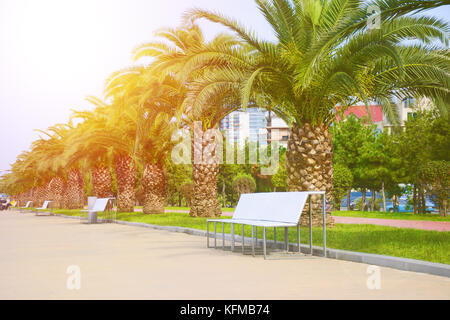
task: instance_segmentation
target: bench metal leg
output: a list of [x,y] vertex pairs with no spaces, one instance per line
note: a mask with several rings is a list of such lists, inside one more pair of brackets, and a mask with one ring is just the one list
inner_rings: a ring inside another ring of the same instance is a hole
[[233,253],[234,249],[235,242],[234,233],[234,225],[235,224],[231,223],[231,250]]
[[224,228],[224,224],[222,221],[222,249],[226,248],[225,247],[225,237]]
[[301,252],[300,243],[300,227],[301,226],[297,225],[297,248],[299,253]]
[[268,258],[267,257],[266,248],[266,227],[263,227],[263,245],[264,259]]
[[217,235],[216,226],[216,222],[214,222],[214,248],[217,248]]
[[255,254],[255,249],[254,234],[254,226],[252,226],[252,237],[251,241],[252,245],[252,255],[254,258]]
[[288,235],[288,227],[283,228],[285,229],[284,242],[285,240],[285,248],[286,252],[289,252],[289,248]]
[[245,247],[245,243],[244,230],[244,224],[242,224],[242,253],[244,254]]
[[276,238],[277,236],[276,227],[274,227],[274,243],[276,248],[276,242],[277,242]]
[[209,222],[208,221],[206,222],[207,226],[207,248],[209,248]]

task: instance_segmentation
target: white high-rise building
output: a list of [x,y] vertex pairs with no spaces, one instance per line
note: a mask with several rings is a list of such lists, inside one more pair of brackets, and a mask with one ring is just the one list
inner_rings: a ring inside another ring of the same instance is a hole
[[229,142],[237,142],[240,147],[244,146],[246,141],[255,142],[259,141],[265,144],[266,130],[267,121],[266,120],[266,112],[258,108],[248,108],[247,111],[235,111],[226,116],[220,123],[220,128]]

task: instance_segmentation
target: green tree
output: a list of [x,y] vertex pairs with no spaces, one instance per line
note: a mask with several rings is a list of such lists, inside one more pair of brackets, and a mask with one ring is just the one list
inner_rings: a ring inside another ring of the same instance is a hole
[[[372,125],[365,125],[363,120],[358,119],[355,115],[350,115],[344,120],[334,125],[331,130],[333,139],[334,155],[334,165],[339,164],[349,168],[352,173],[353,179],[353,187],[362,189],[363,195],[363,203],[365,206],[365,201],[366,189],[371,187],[367,184],[371,183],[361,174],[365,171],[361,167],[361,163],[360,159],[364,145],[371,143],[375,140],[375,127]],[[349,189],[347,200],[347,208],[350,208],[350,191]]]
[[405,122],[405,129],[397,138],[399,150],[404,163],[405,173],[405,183],[411,184],[412,188],[412,193],[413,209],[414,213],[425,213],[425,197],[424,188],[418,175],[418,169],[421,165],[430,161],[432,154],[432,146],[430,143],[430,135],[432,119],[431,115],[428,113],[419,112],[416,118],[410,119]]
[[191,206],[193,194],[194,192],[194,184],[191,182],[186,182],[182,184],[180,188],[180,192],[185,200],[187,206]]
[[345,166],[341,164],[334,164],[334,180],[333,195],[336,209],[339,210],[340,206],[341,200],[348,192],[351,188],[353,183],[353,176],[351,170]]
[[218,181],[218,188],[221,192],[222,198],[222,207],[226,207],[228,201],[233,207],[236,200],[234,191],[232,183],[234,178],[239,175],[247,173],[241,165],[235,164],[221,164],[219,168]]
[[447,210],[447,205],[449,197],[450,179],[450,161],[429,161],[428,163],[424,164],[420,167],[418,171],[418,175],[424,185],[426,190],[431,196],[435,196],[442,216],[446,216]]
[[274,191],[285,191],[287,187],[287,180],[286,159],[286,150],[285,148],[281,148],[281,150],[279,158],[279,168],[277,172],[271,177],[271,181],[274,188]]
[[166,167],[168,180],[168,185],[167,189],[168,193],[168,197],[172,200],[172,205],[174,205],[174,200],[176,194],[178,198],[178,205],[181,206],[183,194],[181,191],[182,186],[186,183],[191,182],[192,172],[192,165],[175,164],[171,161],[169,159],[166,163]]

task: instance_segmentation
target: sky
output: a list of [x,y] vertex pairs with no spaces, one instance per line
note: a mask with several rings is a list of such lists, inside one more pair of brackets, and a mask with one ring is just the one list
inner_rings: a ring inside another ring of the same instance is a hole
[[[194,7],[213,10],[235,18],[256,32],[262,39],[273,40],[274,37],[268,24],[258,10],[253,0],[37,0],[0,0],[0,176],[10,169],[10,165],[22,151],[29,149],[31,143],[40,136],[34,129],[44,130],[57,123],[64,123],[68,121],[72,109],[81,110],[93,109],[92,105],[85,101],[86,96],[91,95],[102,97],[105,80],[112,72],[132,64],[131,51],[138,45],[155,39],[152,34],[155,30],[166,27],[175,27],[181,24],[183,12]],[[201,25],[208,39],[225,29],[212,23],[202,22]],[[427,13],[450,21],[450,5]]]

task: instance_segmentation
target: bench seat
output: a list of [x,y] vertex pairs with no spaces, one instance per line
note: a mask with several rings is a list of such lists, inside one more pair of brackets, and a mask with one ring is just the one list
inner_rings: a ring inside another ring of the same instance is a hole
[[298,225],[294,223],[292,223],[279,222],[258,220],[231,219],[219,219],[215,220],[208,220],[208,222],[228,223],[250,225],[264,227],[294,227]]

